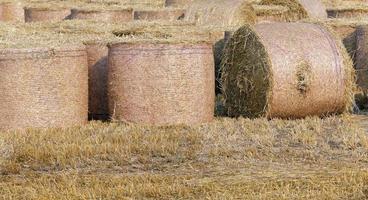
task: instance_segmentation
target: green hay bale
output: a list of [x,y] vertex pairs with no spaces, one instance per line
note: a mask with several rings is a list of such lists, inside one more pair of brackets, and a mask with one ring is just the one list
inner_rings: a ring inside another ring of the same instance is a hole
[[[225,107],[228,115],[234,117],[243,116],[252,118],[263,117],[298,118],[312,115],[322,116],[352,111],[353,97],[355,89],[354,74],[351,60],[338,38],[321,25],[298,23],[288,25],[283,23],[258,25],[255,30],[250,26],[244,26],[235,32],[226,45],[221,70],[222,76],[221,81]],[[314,41],[314,49],[303,50],[298,44],[304,38],[305,31],[325,37],[320,42]],[[322,43],[330,44],[332,48],[324,46],[325,50],[316,47]],[[285,29],[290,32],[287,37],[278,32]],[[334,54],[335,59],[325,58],[329,54]],[[340,65],[338,72],[334,72],[336,64]],[[327,72],[319,70],[326,67]],[[332,74],[338,76],[332,78]],[[334,87],[338,91],[332,91]]]
[[[224,102],[228,116],[239,116],[241,115],[253,118],[263,116],[266,114],[271,85],[271,75],[270,67],[271,63],[266,50],[259,38],[251,28],[252,27],[246,25],[236,31],[226,45],[221,68],[222,78],[222,91],[225,97]],[[251,50],[250,52],[248,48],[240,48],[241,46],[258,47]]]

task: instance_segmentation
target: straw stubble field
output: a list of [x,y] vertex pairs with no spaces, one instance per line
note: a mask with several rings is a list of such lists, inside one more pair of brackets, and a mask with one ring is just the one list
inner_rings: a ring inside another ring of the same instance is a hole
[[0,199],[7,199],[308,199],[368,199],[368,143],[367,124],[362,123],[367,117],[345,115],[340,117],[318,118],[309,118],[295,121],[258,119],[243,119],[217,118],[214,123],[191,127],[186,126],[154,127],[117,123],[90,122],[87,126],[64,129],[34,130],[0,133]]

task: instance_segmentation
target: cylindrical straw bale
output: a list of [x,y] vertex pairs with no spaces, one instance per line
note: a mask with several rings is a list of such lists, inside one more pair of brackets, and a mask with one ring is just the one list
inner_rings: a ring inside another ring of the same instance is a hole
[[340,41],[333,36],[330,31],[322,25],[305,23],[272,23],[268,24],[259,24],[254,27],[245,26],[236,31],[227,44],[222,67],[222,85],[225,98],[224,102],[229,116],[263,117],[276,118],[300,118],[308,116],[321,116],[343,112],[351,109],[354,85],[353,68],[351,61]]
[[254,23],[256,19],[256,15],[253,8],[247,1],[241,0],[229,0],[225,1],[221,0],[194,0],[188,8],[185,16],[184,20],[189,21],[196,22],[197,25],[203,25],[217,27],[224,27],[225,29],[232,28],[236,28],[249,23]]
[[61,21],[68,18],[70,16],[71,12],[69,8],[53,8],[51,7],[49,8],[28,7],[24,9],[25,11],[25,21],[28,22],[35,22],[54,21]]
[[212,45],[205,43],[191,43],[140,42],[136,43],[117,43],[109,46],[108,91],[109,109],[114,119],[137,123],[156,125],[188,124],[189,125],[210,122],[214,116],[214,103],[215,99],[214,78],[214,61],[212,49]]
[[357,83],[358,87],[365,93],[368,93],[368,26],[361,26],[357,28],[356,34],[357,44],[356,57],[355,64],[356,62]]
[[136,20],[155,21],[173,21],[183,19],[185,14],[185,9],[175,9],[169,8],[171,9],[166,9],[146,10],[138,10],[134,12],[134,19]]
[[7,2],[7,1],[5,2],[1,2],[0,5],[1,14],[0,17],[0,21],[15,22],[24,22],[25,18],[23,6],[24,5],[20,2],[16,1],[11,1]]
[[110,9],[100,10],[80,9],[72,9],[71,19],[85,19],[101,21],[108,22],[114,22],[118,23],[127,22],[133,21],[133,9],[128,8],[130,9]]
[[86,46],[88,59],[89,87],[89,112],[90,118],[95,119],[108,119],[108,107],[107,100],[108,102],[107,95],[107,61],[108,51],[107,44],[97,43],[87,43]]
[[0,130],[32,128],[61,127],[73,126],[83,124],[87,122],[88,89],[88,71],[85,47],[69,47],[67,48],[54,49],[46,48],[14,49],[4,49],[0,50],[0,66],[1,70],[0,77],[0,105],[2,112],[0,119]]

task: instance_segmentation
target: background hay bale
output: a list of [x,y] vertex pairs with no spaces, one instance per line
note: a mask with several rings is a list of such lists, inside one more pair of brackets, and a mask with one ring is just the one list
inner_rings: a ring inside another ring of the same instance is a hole
[[108,96],[109,108],[113,119],[146,124],[162,125],[185,124],[196,124],[208,122],[212,120],[214,116],[214,75],[212,45],[205,43],[180,43],[154,42],[138,42],[120,43],[114,44],[109,47]]
[[71,13],[70,9],[68,8],[56,8],[48,7],[50,8],[42,7],[26,7],[28,8],[24,8],[25,16],[25,22],[54,21],[61,21],[69,17]]
[[57,49],[45,48],[9,49],[1,49],[0,52],[1,57],[0,62],[0,66],[2,70],[0,74],[1,79],[0,90],[2,94],[0,98],[2,114],[0,117],[0,129],[4,130],[13,129],[50,127],[62,127],[79,125],[87,122],[88,89],[87,80],[88,77],[85,47],[70,47]]
[[25,19],[23,6],[22,2],[16,1],[2,1],[4,2],[0,2],[0,11],[1,9],[0,21],[13,22],[24,22],[24,17]]
[[185,20],[194,22],[198,25],[201,25],[217,27],[223,27],[225,30],[230,28],[233,29],[238,27],[247,23],[254,23],[256,19],[255,13],[251,5],[247,1],[241,0],[229,0],[225,1],[219,0],[194,0],[189,7],[185,15]]
[[368,92],[368,29],[367,25],[363,26],[359,26],[357,29],[356,34],[356,42],[357,46],[356,53],[356,58],[355,62],[356,66],[357,82],[358,87],[362,94],[361,100],[358,102],[358,106],[359,104],[361,108],[367,108],[368,106],[368,100],[367,96]]
[[99,10],[85,9],[79,8],[81,9],[72,9],[71,18],[74,19],[81,19],[86,20],[84,19],[93,20],[108,22],[113,22],[118,23],[125,22],[129,22],[133,20],[133,9],[111,9]]
[[368,7],[367,3],[362,2],[346,1],[342,1],[337,4],[328,7],[327,9],[328,17],[333,18],[357,18],[355,17],[367,18],[368,14]]
[[320,25],[304,23],[274,23],[270,24],[257,24],[253,30],[250,26],[245,26],[236,31],[226,46],[222,69],[222,84],[225,101],[224,102],[229,116],[265,117],[298,118],[313,115],[321,116],[333,113],[340,113],[351,109],[353,92],[353,73],[352,63],[340,43],[333,35]]
[[146,10],[138,10],[134,11],[134,19],[136,20],[155,21],[173,21],[183,19],[185,14],[186,9],[179,9],[168,8],[164,9]]

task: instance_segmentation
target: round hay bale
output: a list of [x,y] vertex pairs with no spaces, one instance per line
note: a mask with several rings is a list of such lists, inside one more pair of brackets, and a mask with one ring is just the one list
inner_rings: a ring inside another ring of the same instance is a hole
[[185,124],[189,125],[210,122],[214,117],[214,103],[215,99],[214,88],[214,62],[212,50],[212,45],[207,43],[193,43],[139,42],[137,43],[118,43],[110,45],[109,49],[108,86],[108,98],[109,108],[113,119],[137,123],[156,125],[164,125]]
[[155,21],[172,21],[179,20],[184,18],[185,10],[186,9],[177,9],[169,8],[171,9],[165,8],[167,9],[146,10],[138,10],[134,12],[134,19],[136,20]]
[[185,14],[184,20],[194,22],[198,25],[203,25],[217,27],[222,27],[225,29],[233,28],[237,28],[245,24],[251,23],[255,23],[256,17],[253,7],[246,1],[242,0],[229,0],[225,1],[221,0],[194,0],[192,4],[188,8]]
[[1,9],[0,21],[13,22],[24,22],[25,19],[23,5],[21,2],[15,1],[6,1],[0,3],[0,11]]
[[84,9],[78,8],[80,9],[72,9],[71,19],[80,19],[87,20],[85,19],[94,20],[108,22],[117,22],[115,23],[128,22],[133,21],[133,9],[129,8],[121,9],[110,9],[98,10]]
[[86,52],[84,47],[70,47],[57,49],[43,48],[9,49],[0,49],[0,66],[1,70],[0,77],[1,82],[0,87],[1,94],[0,98],[2,114],[0,117],[0,130],[32,128],[57,127],[65,127],[83,124],[87,122],[88,89],[88,85],[87,81],[88,77]]
[[108,51],[107,44],[101,44],[96,42],[94,43],[90,43],[86,44],[87,55],[88,59],[89,87],[89,112],[90,118],[100,120],[100,119],[107,120],[109,115],[108,109],[107,98],[107,63]]
[[71,12],[69,8],[56,8],[48,7],[50,8],[40,7],[26,7],[25,9],[24,7],[25,15],[25,22],[35,22],[54,21],[61,21],[68,18],[70,16]]
[[294,21],[306,18],[326,19],[327,18],[327,14],[326,9],[323,3],[319,0],[263,0],[259,3],[262,5],[277,5],[284,6],[289,8],[289,11],[284,15],[288,22],[289,21]]
[[356,62],[357,83],[358,87],[365,93],[368,93],[368,26],[360,26],[357,28],[356,35],[356,48],[357,46],[356,53],[356,57],[355,64]]
[[259,24],[254,27],[245,26],[236,31],[228,42],[225,50],[225,54],[222,66],[222,83],[225,105],[229,116],[263,117],[274,118],[300,118],[314,115],[321,116],[343,112],[351,109],[353,96],[354,83],[352,63],[340,41],[333,36],[324,26],[316,24],[300,23],[271,23],[269,24]]
[[190,5],[190,3],[194,0],[166,0],[165,5],[167,7],[186,7]]

